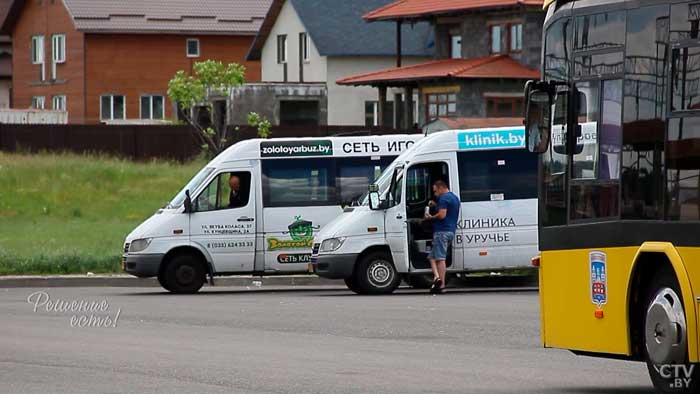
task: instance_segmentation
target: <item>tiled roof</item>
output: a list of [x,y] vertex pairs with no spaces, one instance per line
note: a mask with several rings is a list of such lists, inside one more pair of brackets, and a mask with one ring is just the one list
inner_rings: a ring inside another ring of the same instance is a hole
[[346,77],[338,80],[337,83],[341,85],[364,85],[385,84],[394,82],[444,78],[497,78],[520,79],[535,79],[540,77],[539,72],[522,65],[507,55],[499,55],[484,58],[466,59],[447,59],[432,61],[404,67],[383,70]]
[[[396,52],[395,36],[396,26],[393,22],[368,23],[362,19],[362,15],[369,11],[391,2],[388,0],[274,0],[248,55],[248,60],[259,60],[263,46],[275,24],[285,2],[289,1],[296,12],[314,44],[322,56],[393,56]],[[434,37],[433,30],[427,21],[413,24],[403,24],[402,29],[402,56],[432,56],[434,51]]]
[[62,0],[73,19],[76,29],[80,31],[98,32],[183,33],[238,34],[256,34],[269,7],[272,0],[203,0],[197,1],[181,0]]
[[431,15],[442,14],[481,9],[498,8],[520,6],[537,6],[542,7],[544,0],[399,0],[385,6],[366,13],[363,18],[370,21],[381,20],[408,19],[420,19]]

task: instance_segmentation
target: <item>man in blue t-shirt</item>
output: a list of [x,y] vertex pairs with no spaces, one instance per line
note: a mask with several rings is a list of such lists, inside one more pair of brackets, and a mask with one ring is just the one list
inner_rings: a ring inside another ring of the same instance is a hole
[[432,221],[433,229],[433,236],[432,249],[428,257],[430,261],[434,276],[434,280],[430,290],[433,293],[442,293],[446,283],[446,260],[449,243],[454,240],[459,216],[460,204],[460,199],[452,192],[444,181],[438,180],[433,185],[433,191],[437,199],[437,203],[431,201],[429,205],[437,207],[437,213],[433,215],[426,213],[424,220]]

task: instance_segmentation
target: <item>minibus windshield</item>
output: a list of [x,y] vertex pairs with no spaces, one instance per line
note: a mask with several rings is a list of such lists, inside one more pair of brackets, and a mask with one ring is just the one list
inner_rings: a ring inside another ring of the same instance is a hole
[[186,192],[188,189],[191,193],[195,191],[210,174],[214,171],[214,167],[205,167],[191,179],[183,189],[167,204],[165,208],[174,208],[178,207],[182,205],[186,196]]
[[[395,169],[400,161],[395,159],[382,173],[377,179],[374,183],[378,185],[379,195],[383,198],[391,184],[392,179]],[[369,205],[368,193],[366,193],[358,200],[361,201],[361,205]]]

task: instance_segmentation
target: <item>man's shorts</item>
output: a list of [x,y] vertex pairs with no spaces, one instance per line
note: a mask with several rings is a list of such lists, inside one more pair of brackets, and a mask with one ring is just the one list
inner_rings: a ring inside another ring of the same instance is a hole
[[448,247],[451,241],[453,241],[455,234],[451,232],[435,232],[433,235],[432,249],[428,256],[429,259],[433,259],[439,261],[446,260],[447,257]]

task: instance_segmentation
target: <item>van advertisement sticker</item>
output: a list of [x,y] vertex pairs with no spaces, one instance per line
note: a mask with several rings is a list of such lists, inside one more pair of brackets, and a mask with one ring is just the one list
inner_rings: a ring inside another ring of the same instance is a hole
[[332,144],[331,140],[309,140],[307,141],[262,141],[260,144],[260,153],[261,157],[293,157],[316,156],[328,156],[333,154]]
[[517,128],[506,128],[466,131],[457,133],[458,150],[482,150],[491,149],[514,148],[525,148],[525,131],[523,127]]
[[300,215],[295,217],[294,222],[289,225],[288,228],[289,239],[281,239],[274,237],[267,238],[268,244],[268,250],[289,249],[301,248],[308,249],[312,249],[314,227],[312,221],[304,220]]
[[605,253],[600,251],[592,251],[589,253],[590,275],[590,282],[591,300],[598,308],[607,303],[607,280],[606,263],[607,257]]

